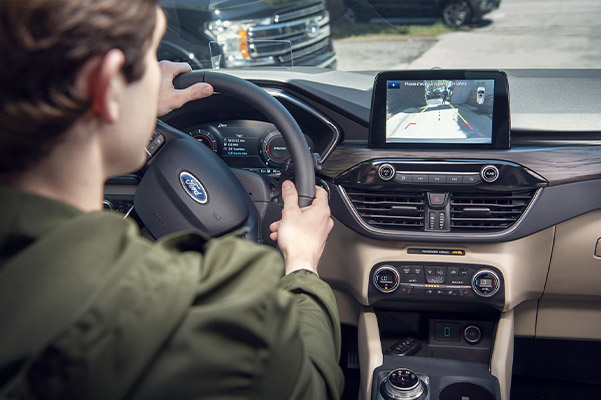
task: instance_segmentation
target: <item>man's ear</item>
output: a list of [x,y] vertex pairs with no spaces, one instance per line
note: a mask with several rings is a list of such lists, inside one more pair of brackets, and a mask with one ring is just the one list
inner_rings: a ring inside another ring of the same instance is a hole
[[89,95],[92,102],[92,111],[108,123],[114,123],[119,119],[120,111],[120,97],[121,91],[125,84],[124,78],[121,72],[124,62],[124,55],[122,51],[118,49],[111,49],[110,51],[93,61],[88,76],[88,85]]

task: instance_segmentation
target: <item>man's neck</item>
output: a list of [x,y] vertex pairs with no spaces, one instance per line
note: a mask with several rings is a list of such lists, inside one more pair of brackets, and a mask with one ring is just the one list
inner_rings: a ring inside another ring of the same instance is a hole
[[86,212],[100,210],[102,206],[105,179],[101,153],[98,147],[93,141],[94,135],[88,137],[89,143],[85,143],[86,138],[80,134],[80,140],[66,140],[57,146],[50,155],[27,171],[4,178],[3,182],[17,189],[63,202]]

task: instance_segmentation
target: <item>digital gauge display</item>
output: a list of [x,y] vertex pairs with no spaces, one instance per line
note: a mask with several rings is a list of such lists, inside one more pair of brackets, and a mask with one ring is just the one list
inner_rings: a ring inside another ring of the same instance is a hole
[[[189,134],[201,143],[209,147],[221,157],[227,165],[233,168],[240,168],[264,174],[278,175],[291,156],[287,144],[282,135],[273,124],[261,121],[241,120],[234,120],[205,124],[189,129]],[[313,143],[310,138],[305,135],[310,151],[313,152]]]

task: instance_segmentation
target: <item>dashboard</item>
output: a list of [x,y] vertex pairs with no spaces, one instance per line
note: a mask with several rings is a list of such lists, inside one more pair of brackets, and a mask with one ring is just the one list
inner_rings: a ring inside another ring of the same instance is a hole
[[[320,276],[334,288],[343,325],[354,328],[363,398],[374,398],[382,376],[401,362],[388,349],[413,348],[415,357],[403,358],[406,367],[428,372],[431,391],[458,367],[498,399],[509,399],[515,338],[591,341],[601,340],[601,163],[601,70],[505,70],[509,93],[508,113],[503,122],[509,126],[510,146],[488,146],[448,147],[391,140],[393,146],[370,146],[374,85],[378,72],[348,72],[301,68],[291,69],[224,71],[260,85],[282,103],[299,123],[311,151],[320,155],[321,168],[317,176],[330,193],[330,206],[335,223],[320,264]],[[250,105],[218,94],[189,104],[161,119],[207,145],[231,167],[277,178],[290,157],[277,129]],[[450,85],[443,90],[431,85],[419,94],[435,112],[449,109]],[[107,200],[124,201],[135,192],[135,177],[125,177],[107,184]],[[470,97],[474,107],[487,104],[492,85],[475,83]],[[422,343],[416,349],[409,337]]]

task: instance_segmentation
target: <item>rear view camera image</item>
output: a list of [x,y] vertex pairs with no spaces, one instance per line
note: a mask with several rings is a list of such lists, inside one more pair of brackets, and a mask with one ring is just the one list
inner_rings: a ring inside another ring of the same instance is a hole
[[386,143],[459,143],[490,144],[492,140],[492,128],[494,89],[494,80],[490,79],[480,80],[428,80],[402,81],[391,80],[387,81],[386,115]]

